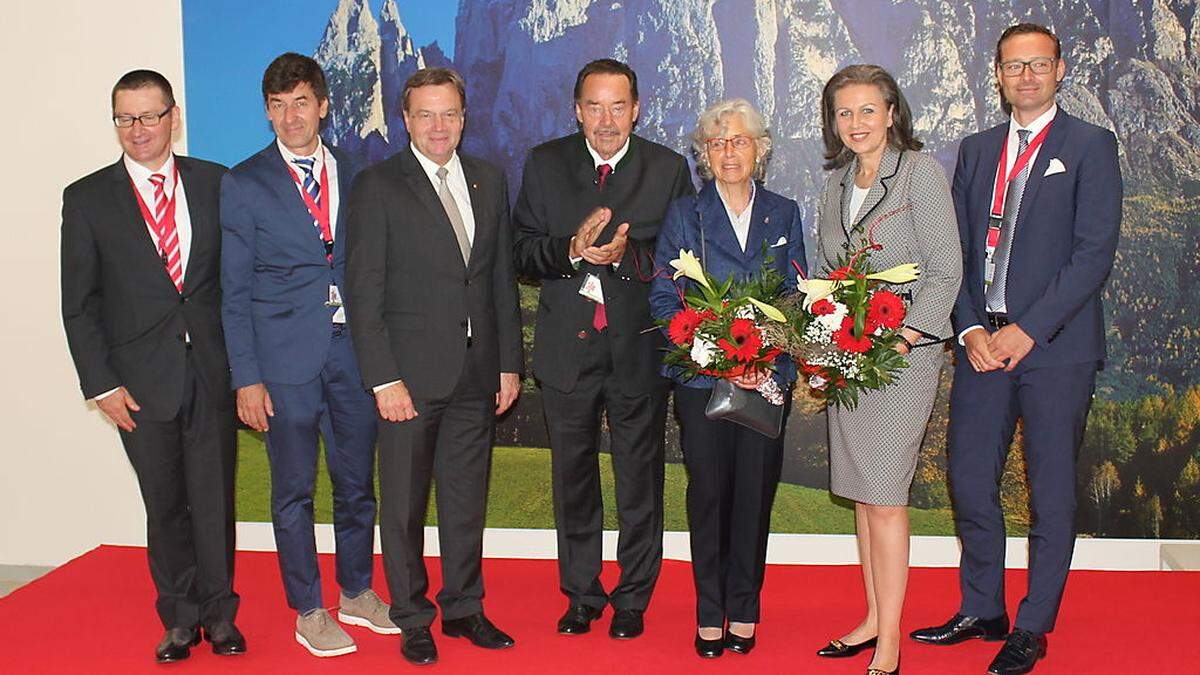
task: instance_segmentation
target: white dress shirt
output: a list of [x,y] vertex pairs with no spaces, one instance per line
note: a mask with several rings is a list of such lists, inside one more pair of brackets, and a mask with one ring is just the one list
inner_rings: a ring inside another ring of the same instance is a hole
[[[304,190],[303,186],[304,172],[293,160],[297,159],[314,159],[313,171],[315,180],[319,182],[322,170],[328,165],[328,194],[321,194],[321,200],[328,200],[329,208],[331,236],[336,239],[337,219],[340,202],[337,162],[333,154],[325,149],[319,135],[317,148],[311,156],[301,156],[294,153],[277,138],[277,146],[284,161],[300,179],[301,183],[296,183],[296,187],[303,200]],[[314,228],[318,237],[320,236],[319,226],[314,223]]]
[[859,214],[864,202],[870,191],[870,188],[862,188],[853,183],[848,212],[851,222],[857,222]]
[[[1019,140],[1018,130],[1028,130],[1030,142],[1053,120],[1057,112],[1057,105],[1053,104],[1049,109],[1026,126],[1022,126],[1015,118],[1010,116],[1009,130],[1007,136],[1005,176],[1009,175],[1017,159]],[[958,334],[958,341],[960,345],[964,344],[963,338],[969,331],[984,327],[978,324],[967,327]],[[1034,149],[1028,162],[1031,169],[1040,151],[1040,147]],[[997,311],[1002,313],[1007,311],[1007,307],[1000,307]]]
[[[475,233],[475,223],[467,183],[460,158],[455,151],[444,166],[448,171],[446,179],[451,193],[462,218],[465,231],[469,243],[473,244]],[[411,150],[426,173],[436,194],[440,185],[440,180],[437,176],[437,171],[442,166],[425,156],[414,146],[410,144]]]
[[750,181],[750,199],[741,213],[736,213],[731,207],[718,183],[717,190],[742,251],[746,252],[747,241],[751,222],[751,218],[756,192],[756,186],[754,181]]
[[[164,191],[169,201],[174,189],[175,206],[174,219],[180,250],[181,276],[185,279],[190,254],[192,239],[192,229],[184,185],[182,179],[175,185],[175,160],[173,152],[158,170],[153,171],[134,161],[125,154],[122,159],[138,193],[146,207],[153,213],[155,208],[155,188],[149,177],[155,173],[165,175]],[[157,232],[151,224],[145,223],[148,232],[156,251],[159,249],[159,240]],[[99,401],[118,391],[120,386],[95,396],[92,400]]]

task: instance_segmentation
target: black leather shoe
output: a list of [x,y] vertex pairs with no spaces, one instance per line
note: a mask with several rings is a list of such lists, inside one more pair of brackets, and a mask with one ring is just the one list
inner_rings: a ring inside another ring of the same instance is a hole
[[730,651],[745,655],[750,653],[756,645],[756,636],[744,637],[739,636],[729,631],[725,632],[724,647]]
[[641,635],[644,631],[643,610],[629,609],[615,609],[609,630],[609,636],[615,639],[632,639]]
[[401,652],[405,659],[415,665],[426,665],[436,663],[438,659],[437,649],[428,627],[402,629],[401,640]]
[[203,637],[211,643],[213,653],[220,655],[238,655],[246,652],[246,645],[245,638],[231,621],[222,621],[204,629]]
[[501,631],[481,612],[466,617],[450,620],[442,620],[442,632],[449,637],[466,637],[476,646],[488,649],[501,649],[514,646],[513,638]]
[[1018,675],[1031,672],[1037,661],[1046,655],[1046,639],[1044,635],[1017,628],[1007,638],[1004,645],[991,663],[987,672],[991,675]]
[[848,644],[836,639],[831,641],[824,647],[817,651],[818,656],[829,658],[841,658],[850,657],[855,655],[866,649],[874,648],[876,646],[877,638],[873,638],[856,644]]
[[167,630],[157,647],[155,653],[156,662],[165,663],[180,661],[190,657],[190,647],[197,645],[200,640],[200,631],[196,628],[187,628],[176,627]]
[[588,633],[590,629],[590,623],[602,615],[604,609],[583,605],[571,605],[558,622],[557,627],[558,633],[568,635],[576,635]]
[[695,640],[695,648],[698,655],[702,658],[709,659],[719,657],[724,653],[724,640],[720,638],[709,640],[701,638],[697,633]]
[[919,629],[909,633],[912,639],[923,643],[937,645],[953,645],[969,639],[981,638],[986,641],[995,641],[1004,640],[1009,631],[1009,621],[1007,615],[986,619],[956,614],[943,625]]

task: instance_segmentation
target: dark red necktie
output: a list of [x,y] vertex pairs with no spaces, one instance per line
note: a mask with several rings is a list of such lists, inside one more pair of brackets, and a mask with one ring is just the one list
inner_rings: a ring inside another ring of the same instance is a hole
[[[604,330],[607,326],[607,320],[605,304],[601,303],[596,303],[593,318],[593,328],[598,332]],[[597,168],[597,179],[596,183],[601,191],[605,187],[608,176],[612,173],[613,169],[611,165],[607,164],[600,164]]]

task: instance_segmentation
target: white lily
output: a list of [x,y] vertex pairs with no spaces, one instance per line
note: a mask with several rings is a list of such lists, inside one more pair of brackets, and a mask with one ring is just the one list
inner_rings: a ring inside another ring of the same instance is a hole
[[679,256],[677,259],[670,261],[670,265],[677,270],[671,278],[676,281],[680,276],[685,276],[699,283],[711,293],[713,290],[708,281],[701,262],[692,251],[680,249]]
[[911,282],[920,276],[920,271],[918,265],[914,263],[909,263],[896,266],[880,272],[871,274],[866,277],[869,279],[883,281],[887,283],[896,284]]

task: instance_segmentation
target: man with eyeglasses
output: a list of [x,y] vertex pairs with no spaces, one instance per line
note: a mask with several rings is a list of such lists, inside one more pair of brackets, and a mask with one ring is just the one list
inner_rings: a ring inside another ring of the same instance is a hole
[[327,85],[321,68],[311,57],[285,52],[269,65],[262,78],[263,103],[276,138],[265,148],[233,168],[221,185],[223,318],[239,417],[249,427],[265,434],[271,474],[272,523],[287,602],[296,613],[294,639],[316,657],[332,657],[356,651],[355,641],[333,618],[323,602],[313,529],[313,499],[320,439],[324,439],[325,461],[332,484],[337,582],[341,589],[336,619],[383,635],[400,632],[388,617],[387,607],[372,589],[375,514],[374,473],[376,427],[373,400],[362,383],[341,298],[345,274],[345,199],[357,171],[347,154],[322,142],[319,132],[329,106]]
[[[632,134],[640,110],[636,74],[626,63],[604,58],[585,65],[576,77],[573,106],[580,132],[546,142],[529,152],[514,214],[518,271],[541,282],[533,361],[534,372],[540,386],[551,445],[553,498],[558,540],[560,587],[569,603],[556,628],[561,635],[584,634],[609,604],[614,610],[608,633],[615,639],[632,639],[643,633],[643,617],[661,568],[663,516],[664,432],[668,381],[660,375],[663,341],[649,313],[649,283],[655,275],[653,253],[659,229],[671,200],[694,193],[690,170],[680,154]],[[602,413],[607,416],[617,500],[619,581],[610,593],[601,584],[603,509],[598,455]]]
[[373,391],[379,416],[381,509],[380,534],[391,600],[391,619],[402,629],[401,654],[417,665],[436,662],[438,653],[429,628],[437,612],[428,596],[428,576],[423,558],[426,515],[434,475],[443,586],[437,594],[443,636],[464,637],[479,648],[510,648],[515,640],[494,626],[483,612],[482,543],[496,417],[508,410],[519,395],[523,361],[521,321],[513,264],[507,181],[499,168],[458,152],[466,115],[466,84],[457,72],[441,67],[416,71],[405,83],[400,102],[410,143],[388,159],[362,172],[349,202],[346,300],[364,381]]
[[[1101,295],[1115,257],[1121,220],[1122,184],[1114,134],[1071,116],[1056,106],[1055,95],[1066,71],[1058,38],[1042,25],[1017,24],[1004,31],[996,47],[995,72],[1008,122],[962,140],[952,189],[964,252],[963,284],[952,317],[959,334],[948,438],[948,471],[955,516],[962,544],[960,610],[945,624],[912,632],[913,640],[945,646],[973,638],[1006,641],[987,671],[999,675],[1030,672],[1047,651],[1045,634],[1054,628],[1072,558],[1074,540],[1076,461],[1099,367],[1105,358],[1105,333]],[[1023,444],[1029,484],[1031,521],[1027,596],[1020,603],[1011,633],[1004,599],[1005,526],[999,496],[1001,476],[1018,417],[1023,421]]]
[[172,139],[182,120],[169,81],[156,71],[136,70],[122,76],[111,91],[116,136],[124,152],[119,161],[71,184],[64,192],[61,249],[61,285],[63,322],[83,393],[116,425],[139,484],[147,518],[147,557],[157,593],[156,610],[166,630],[154,653],[159,662],[186,660],[203,635],[218,655],[245,653],[246,642],[234,623],[240,599],[233,590],[235,423],[226,352],[221,333],[219,267],[221,245],[218,208],[219,184],[225,167],[172,153]]

